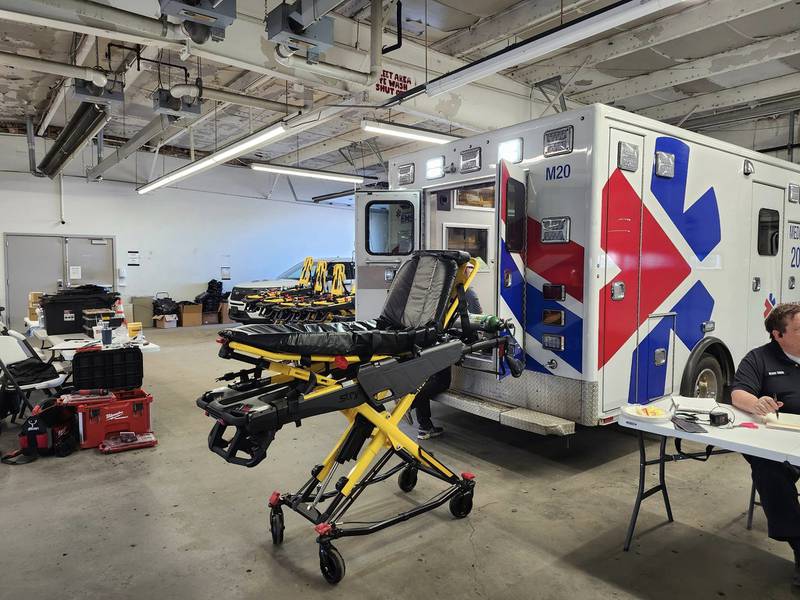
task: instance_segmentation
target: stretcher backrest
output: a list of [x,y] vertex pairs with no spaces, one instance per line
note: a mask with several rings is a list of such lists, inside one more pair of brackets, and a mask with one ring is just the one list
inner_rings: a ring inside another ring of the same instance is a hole
[[466,252],[450,251],[418,251],[397,271],[378,322],[379,328],[400,329],[416,329],[432,326],[441,329],[458,271],[458,267],[469,260],[469,256]]

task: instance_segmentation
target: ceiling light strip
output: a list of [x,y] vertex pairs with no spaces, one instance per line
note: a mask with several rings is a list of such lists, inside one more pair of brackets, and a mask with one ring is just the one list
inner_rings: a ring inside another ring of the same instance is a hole
[[436,132],[419,128],[373,120],[362,120],[361,125],[361,129],[368,132],[389,136],[437,144],[446,144],[459,139],[459,137]]
[[505,69],[542,58],[546,55],[563,49],[592,37],[612,30],[633,21],[645,18],[655,13],[685,2],[687,0],[625,0],[584,16],[551,30],[523,41],[426,83],[425,89],[427,96],[436,96],[495,74]]
[[257,148],[263,147],[267,142],[273,140],[287,131],[286,126],[282,123],[278,123],[258,131],[199,160],[186,165],[138,188],[137,193],[144,194],[183,179],[189,176],[217,165],[239,156]]
[[295,176],[356,184],[364,184],[365,177],[344,174],[318,170],[267,164],[255,163],[250,165],[253,170],[291,176]]

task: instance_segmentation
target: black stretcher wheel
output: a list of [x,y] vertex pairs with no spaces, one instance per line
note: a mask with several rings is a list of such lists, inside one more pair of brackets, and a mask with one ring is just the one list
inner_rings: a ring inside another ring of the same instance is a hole
[[285,526],[284,523],[284,517],[281,507],[277,507],[271,508],[270,515],[270,528],[273,545],[279,545],[283,542]]
[[415,488],[418,478],[418,469],[414,466],[408,465],[402,469],[398,477],[398,484],[400,489],[404,492],[410,492]]
[[466,517],[471,512],[473,505],[473,495],[472,491],[460,493],[450,500],[449,507],[451,514],[458,519]]
[[338,584],[343,578],[345,574],[345,563],[339,551],[332,544],[320,544],[319,550],[320,566],[321,573],[327,582],[333,585]]

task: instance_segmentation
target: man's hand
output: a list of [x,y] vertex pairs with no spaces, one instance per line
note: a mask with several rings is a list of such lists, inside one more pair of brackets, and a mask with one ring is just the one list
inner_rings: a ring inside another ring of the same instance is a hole
[[752,408],[749,412],[762,416],[766,416],[767,414],[774,413],[783,406],[783,402],[777,401],[768,396],[762,396],[758,398],[753,397],[755,401],[752,403]]

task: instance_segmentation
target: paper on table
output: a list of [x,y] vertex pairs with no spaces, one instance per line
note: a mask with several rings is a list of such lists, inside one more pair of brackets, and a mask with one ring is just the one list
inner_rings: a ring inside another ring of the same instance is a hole
[[773,412],[765,416],[765,424],[767,428],[800,432],[800,415],[785,413],[781,413],[778,418]]

